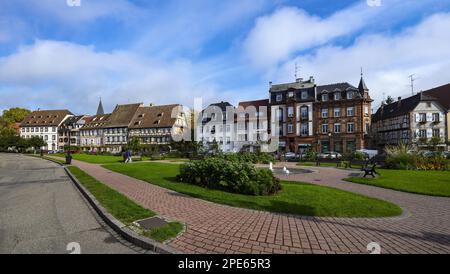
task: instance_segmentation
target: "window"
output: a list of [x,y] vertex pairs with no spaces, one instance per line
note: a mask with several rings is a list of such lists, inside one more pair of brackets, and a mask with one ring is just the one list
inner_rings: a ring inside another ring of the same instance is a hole
[[353,133],[355,131],[355,127],[354,123],[348,123],[347,126],[347,132],[349,133]]
[[420,113],[419,116],[419,122],[426,122],[427,121],[426,117],[426,113]]
[[347,99],[349,100],[353,99],[354,95],[352,91],[348,91],[347,94]]
[[231,128],[230,125],[226,125],[226,132],[230,132]]
[[230,137],[226,137],[226,143],[229,144],[231,143],[231,141]]
[[294,115],[294,108],[292,107],[288,107],[288,117],[293,117]]
[[439,113],[433,113],[432,116],[432,121],[437,123],[440,122],[439,115],[440,117]]
[[369,116],[369,107],[367,106],[364,107],[364,112],[365,116]]
[[308,107],[304,106],[306,107],[301,107],[301,118],[304,119],[308,119]]
[[293,124],[288,124],[287,127],[288,133],[293,133]]
[[365,125],[365,133],[368,134],[370,130],[370,126],[369,122],[366,122]]
[[280,108],[278,110],[278,115],[279,121],[283,121],[283,110],[284,109]]
[[292,98],[293,96],[294,98],[294,92],[290,91],[292,92],[288,92],[288,97]]
[[341,100],[341,92],[335,92],[334,95],[334,100]]
[[427,136],[427,131],[425,130],[419,130],[418,135],[419,138],[426,138]]
[[334,111],[334,117],[340,117],[341,115],[341,109],[339,108],[335,108]]
[[434,137],[440,138],[441,137],[440,134],[440,129],[433,129],[433,134],[432,132],[433,136]]
[[34,128],[31,128],[31,132],[34,132]]
[[277,94],[276,96],[276,100],[277,102],[281,102],[282,100],[282,94]]
[[52,135],[52,140],[55,141],[56,139],[56,135]]
[[52,132],[56,132],[56,127],[52,127]]
[[323,94],[322,97],[322,101],[325,101],[323,102],[328,101],[328,94]]
[[334,124],[334,132],[337,133],[341,133],[341,124]]
[[306,136],[304,135],[309,135],[309,127],[307,123],[302,123],[301,126],[301,135]]
[[213,113],[211,115],[211,120],[214,121],[216,120],[216,115],[217,114]]
[[355,112],[354,114],[354,107],[348,107],[347,110],[347,116],[354,116]]
[[308,97],[308,95],[307,91],[302,91],[301,94],[301,98],[302,100],[306,100]]
[[327,108],[323,108],[321,114],[322,112],[322,118],[328,118],[328,109]]
[[322,124],[322,133],[328,133],[328,124]]
[[48,135],[45,135],[44,137],[44,141],[45,139],[47,142],[48,138]]

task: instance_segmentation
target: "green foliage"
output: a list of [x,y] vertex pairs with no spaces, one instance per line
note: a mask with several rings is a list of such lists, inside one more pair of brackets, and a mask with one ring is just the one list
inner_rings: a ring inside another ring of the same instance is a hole
[[427,157],[419,154],[412,151],[411,147],[403,144],[398,145],[400,146],[390,146],[386,148],[387,157],[386,160],[386,167],[390,169],[411,170],[441,170],[446,171],[450,170],[450,160],[442,155],[435,155],[432,157]]
[[212,189],[217,189],[229,192],[250,195],[268,195],[277,193],[281,189],[281,185],[278,179],[274,177],[270,170],[257,169],[251,164],[242,161],[225,159],[220,157],[214,158],[210,157],[203,160],[193,162],[180,166],[180,173],[178,177],[180,181]]
[[244,152],[242,153],[228,153],[224,154],[222,153],[217,155],[211,156],[209,157],[214,157],[224,159],[230,161],[234,161],[250,163],[257,164],[259,163],[264,164],[268,164],[271,162],[275,162],[274,158],[271,154],[259,152],[254,153],[248,152]]
[[140,143],[140,142],[139,138],[135,137],[134,137],[130,139],[128,143],[125,147],[126,150],[131,150],[132,152],[137,153],[141,151],[142,147]]
[[1,118],[6,124],[6,126],[8,126],[14,123],[21,122],[31,113],[31,111],[27,109],[21,108],[13,108],[3,111],[3,116],[2,114]]

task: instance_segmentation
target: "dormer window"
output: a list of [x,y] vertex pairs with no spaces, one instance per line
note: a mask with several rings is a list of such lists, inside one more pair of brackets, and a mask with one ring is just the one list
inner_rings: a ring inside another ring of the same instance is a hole
[[341,92],[335,92],[334,95],[334,100],[341,100],[342,96],[341,98]]
[[302,91],[301,94],[301,98],[302,100],[306,100],[308,97],[308,95],[307,91]]
[[292,98],[293,96],[294,98],[294,92],[290,91],[289,93],[288,91],[288,97]]
[[354,98],[354,95],[352,91],[348,91],[347,94],[347,99],[350,100]]
[[153,123],[155,124],[159,124],[160,122],[160,120],[158,120]]
[[163,113],[159,113],[158,116],[158,117],[162,117],[163,115]]
[[142,114],[138,115],[139,118],[143,118],[144,116],[144,114]]
[[282,100],[282,94],[277,94],[276,96],[276,100],[277,102],[281,102]]
[[324,102],[328,101],[328,94],[322,94],[322,101]]

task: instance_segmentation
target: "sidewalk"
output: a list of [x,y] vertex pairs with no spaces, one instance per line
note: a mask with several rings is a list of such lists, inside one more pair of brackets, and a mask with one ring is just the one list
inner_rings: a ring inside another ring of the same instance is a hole
[[307,217],[273,213],[231,207],[197,199],[138,180],[103,168],[99,165],[91,164],[74,160],[72,163],[102,182],[119,191],[140,204],[155,211],[164,216],[183,222],[187,225],[186,232],[168,244],[174,248],[186,253],[367,253],[366,246],[371,242],[381,243],[382,253],[450,253],[450,199],[405,193],[364,185],[348,183],[341,180],[349,175],[349,171],[332,168],[310,168],[319,171],[310,174],[290,175],[289,179],[329,186],[387,200],[396,203],[408,211],[409,215],[391,218],[327,218]]

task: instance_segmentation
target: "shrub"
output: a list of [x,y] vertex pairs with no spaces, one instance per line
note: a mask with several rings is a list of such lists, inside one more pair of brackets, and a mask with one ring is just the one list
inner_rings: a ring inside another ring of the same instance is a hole
[[395,147],[387,147],[386,150],[387,155],[386,162],[386,167],[392,169],[415,170],[450,170],[450,161],[442,155],[436,155],[432,157],[427,157],[413,152],[410,146],[404,145],[400,145]]
[[228,160],[221,157],[210,157],[203,160],[193,162],[180,166],[180,174],[177,176],[180,181],[212,189],[216,189],[234,193],[249,195],[269,195],[277,193],[282,188],[279,180],[273,176],[273,173],[269,170],[256,169],[253,165],[242,161],[234,160]]
[[250,163],[257,164],[268,164],[271,162],[275,162],[274,158],[271,154],[259,152],[254,153],[248,152],[244,152],[242,153],[230,153],[224,154],[222,153],[217,155],[211,156],[208,158],[214,157],[224,159],[230,161],[234,161]]

